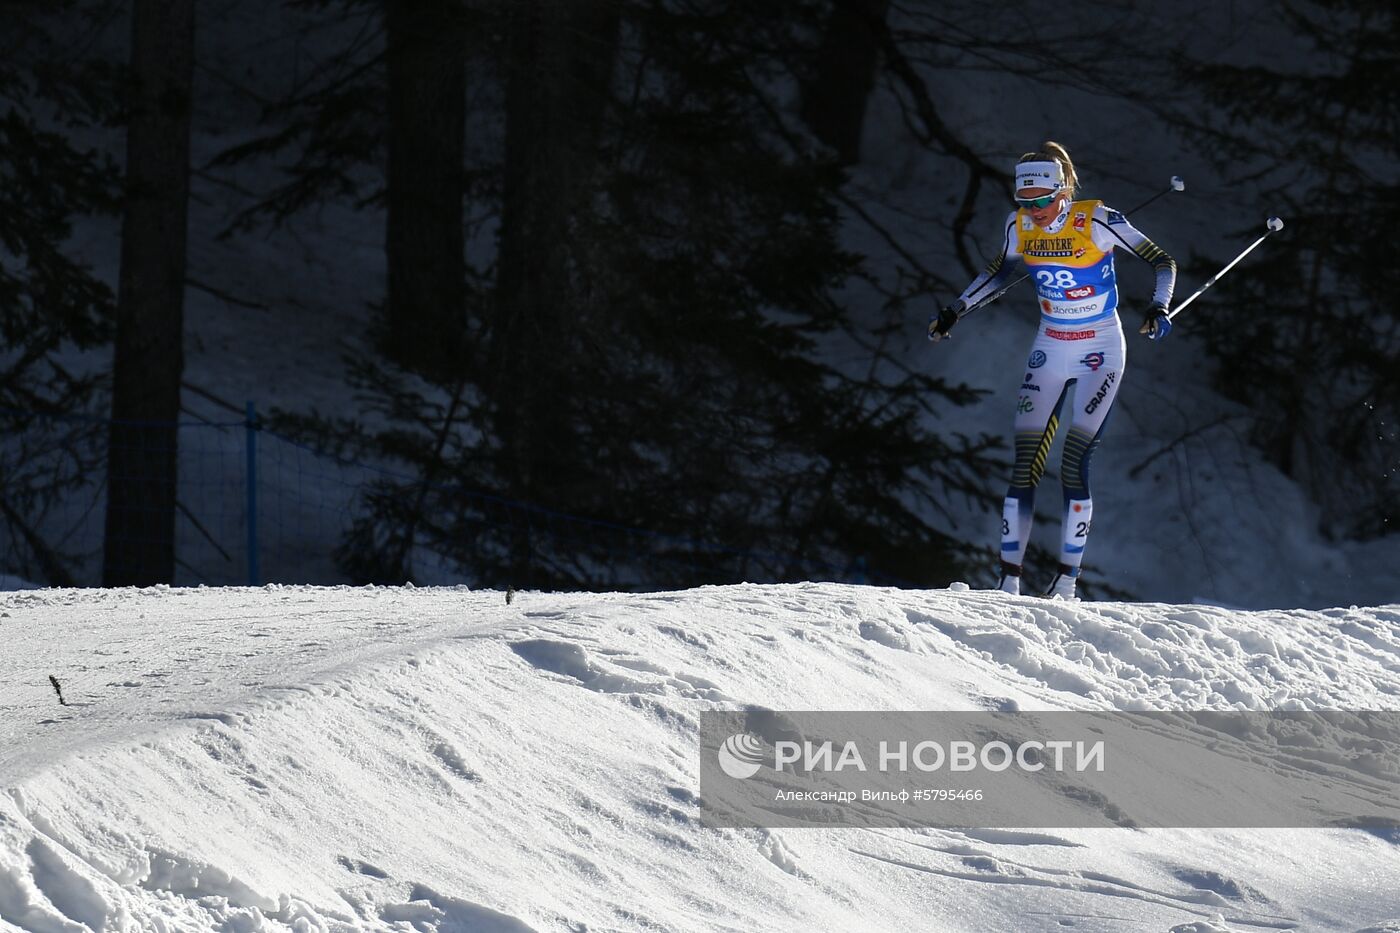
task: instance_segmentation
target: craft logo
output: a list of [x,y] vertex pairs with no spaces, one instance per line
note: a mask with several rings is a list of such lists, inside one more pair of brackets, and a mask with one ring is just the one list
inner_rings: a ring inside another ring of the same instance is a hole
[[1102,352],[1094,352],[1087,354],[1078,362],[1095,372],[1105,363],[1105,354]]
[[1052,328],[1046,328],[1045,335],[1053,339],[1069,341],[1088,339],[1093,338],[1097,332],[1093,330],[1081,331],[1063,331]]
[[1080,299],[1090,297],[1096,293],[1096,289],[1091,285],[1086,285],[1076,288],[1069,289],[1066,294],[1069,299]]
[[750,733],[741,733],[729,737],[718,749],[717,756],[722,769],[728,776],[737,780],[745,780],[753,776],[760,770],[762,761],[762,742]]
[[[1086,414],[1093,414],[1101,404],[1116,380],[1116,371],[1111,371],[1106,377],[1097,393],[1089,402],[1084,409]],[[1100,365],[1102,361],[1102,354],[1092,354],[1100,357]]]
[[1047,362],[1047,356],[1042,350],[1036,350],[1030,356],[1028,362],[1028,368],[1035,369],[1042,367]]
[[1077,230],[1082,232],[1085,228],[1087,220],[1087,215],[1083,212],[1075,212],[1073,222],[1073,227]]

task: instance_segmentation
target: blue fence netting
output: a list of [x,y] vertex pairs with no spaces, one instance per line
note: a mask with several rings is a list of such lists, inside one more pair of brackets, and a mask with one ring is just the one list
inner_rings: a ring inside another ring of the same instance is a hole
[[[805,579],[902,585],[906,582],[870,573],[862,559],[839,565],[794,555],[751,550],[610,522],[456,486],[425,486],[420,477],[384,466],[337,456],[262,426],[254,403],[237,407],[188,385],[218,411],[210,418],[194,413],[175,424],[177,485],[174,547],[176,584],[344,583],[347,578],[335,555],[356,519],[365,515],[365,496],[386,483],[451,494],[452,500],[469,504],[469,533],[541,542],[556,559],[576,553],[581,575],[601,587],[638,590],[663,588],[678,581],[768,579],[774,566]],[[10,429],[0,446],[0,588],[26,584],[93,586],[102,582],[106,509],[106,463],[111,421],[96,416],[5,411]],[[507,581],[476,578],[462,562],[423,546],[412,553],[413,580],[418,583],[503,586]]]

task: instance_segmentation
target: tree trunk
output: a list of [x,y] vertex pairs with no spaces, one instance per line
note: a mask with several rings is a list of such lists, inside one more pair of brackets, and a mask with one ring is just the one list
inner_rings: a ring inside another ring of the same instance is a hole
[[858,163],[866,106],[875,78],[879,47],[876,31],[887,15],[890,0],[837,0],[825,31],[814,79],[803,90],[802,117],[819,139],[836,150],[843,164],[852,165]]
[[113,370],[113,422],[110,432],[103,582],[107,586],[168,583],[174,580],[177,436],[182,368],[182,328],[189,185],[189,149],[194,42],[194,0],[135,0],[132,29],[130,118],[126,149],[126,183]]
[[387,0],[385,10],[388,38],[389,113],[387,255],[388,273],[387,317],[384,350],[398,364],[446,381],[459,372],[465,349],[465,274],[463,213],[465,108],[464,8],[458,0]]
[[[574,286],[577,254],[573,220],[589,204],[598,157],[597,148],[615,62],[619,24],[618,4],[552,0],[518,0],[509,10],[507,66],[505,176],[491,361],[498,432],[512,494],[520,498],[539,499],[542,485],[564,486],[572,464],[569,409],[575,383],[589,378],[574,351],[584,309]],[[514,535],[516,585],[527,581],[529,528]]]

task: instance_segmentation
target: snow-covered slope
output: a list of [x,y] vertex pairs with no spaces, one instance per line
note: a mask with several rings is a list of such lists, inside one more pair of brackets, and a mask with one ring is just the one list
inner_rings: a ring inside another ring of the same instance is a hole
[[456,589],[312,588],[33,591],[0,597],[0,928],[28,930],[958,930],[1361,930],[1400,918],[1400,841],[1360,831],[1051,831],[707,830],[698,823],[698,713],[751,704],[778,709],[1396,708],[1400,687],[1400,607],[1249,613],[1194,606],[1064,603],[963,590],[913,592],[830,585],[725,587],[655,595],[504,594]]

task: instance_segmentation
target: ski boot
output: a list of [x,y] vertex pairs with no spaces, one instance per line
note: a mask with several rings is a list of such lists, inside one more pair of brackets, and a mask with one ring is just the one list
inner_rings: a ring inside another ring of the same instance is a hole
[[1001,564],[1001,575],[997,587],[1001,591],[1013,595],[1020,595],[1021,573],[1022,569],[1020,565],[1012,564],[1003,560]]
[[1060,598],[1066,600],[1072,600],[1076,599],[1075,591],[1079,569],[1071,567],[1065,564],[1060,564],[1056,575],[1050,586],[1044,594],[1045,598]]

